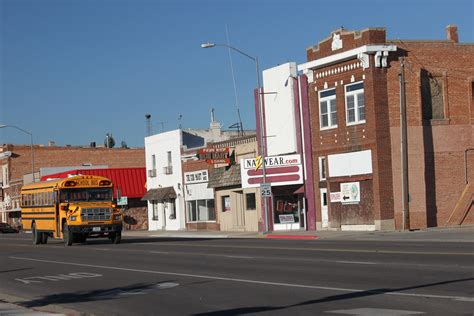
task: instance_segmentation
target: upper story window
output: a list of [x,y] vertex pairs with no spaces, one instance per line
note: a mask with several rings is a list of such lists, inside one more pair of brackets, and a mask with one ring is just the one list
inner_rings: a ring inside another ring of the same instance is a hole
[[326,157],[319,157],[319,172],[320,180],[326,180]]
[[152,169],[156,169],[156,157],[153,153],[152,158]]
[[1,182],[3,187],[5,187],[9,186],[9,169],[7,164],[2,166],[2,172],[1,176],[2,176]]
[[167,153],[167,158],[168,166],[172,166],[172,153],[173,152],[169,151]]
[[149,171],[148,169],[148,176],[151,177],[156,177],[156,156],[154,155],[151,156],[152,163],[152,167]]
[[425,70],[422,70],[421,75],[421,85],[422,105],[422,109],[423,119],[427,120],[438,119],[444,119],[445,117],[444,87],[444,80],[442,76],[436,76],[432,74]]
[[169,151],[167,153],[167,166],[164,167],[164,174],[166,174],[168,175],[173,173],[172,162],[172,153],[173,152]]
[[326,129],[333,128],[337,127],[337,118],[336,95],[336,89],[331,89],[329,90],[321,91],[319,94],[319,101],[320,123],[320,130]]
[[353,125],[358,124],[365,123],[365,106],[364,89],[363,82],[359,82],[345,86],[346,110],[346,119],[347,125]]

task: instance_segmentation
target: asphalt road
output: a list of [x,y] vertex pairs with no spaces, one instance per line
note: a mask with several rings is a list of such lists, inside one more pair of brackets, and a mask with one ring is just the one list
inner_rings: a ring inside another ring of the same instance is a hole
[[28,234],[0,235],[0,299],[14,298],[27,308],[66,313],[73,311],[87,315],[323,315],[474,315],[474,243],[438,242],[318,240],[219,239],[150,238],[124,237],[122,244],[113,245],[107,240],[99,239],[65,248],[61,241],[50,240],[47,245],[33,246]]

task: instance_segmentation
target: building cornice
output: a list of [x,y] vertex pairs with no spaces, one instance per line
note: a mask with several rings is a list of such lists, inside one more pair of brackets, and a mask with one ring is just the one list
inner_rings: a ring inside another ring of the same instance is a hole
[[379,52],[389,52],[397,50],[397,46],[391,44],[389,45],[365,45],[360,47],[336,54],[318,59],[298,65],[298,71],[303,71],[303,73],[307,73],[309,70],[313,70],[325,67],[352,59],[357,58],[363,54],[375,54]]

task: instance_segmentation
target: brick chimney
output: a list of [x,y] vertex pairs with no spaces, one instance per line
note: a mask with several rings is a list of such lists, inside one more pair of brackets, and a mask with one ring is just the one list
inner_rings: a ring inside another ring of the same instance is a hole
[[459,41],[457,25],[448,25],[446,28],[447,41],[453,41],[451,42],[458,43]]

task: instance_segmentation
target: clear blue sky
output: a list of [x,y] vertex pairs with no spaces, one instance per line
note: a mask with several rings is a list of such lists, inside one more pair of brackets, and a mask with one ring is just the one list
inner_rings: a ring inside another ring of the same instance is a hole
[[[102,144],[107,133],[112,133],[118,146],[123,139],[131,147],[143,146],[146,128],[144,114],[152,114],[153,132],[176,129],[180,113],[183,128],[209,128],[211,107],[215,108],[215,115],[225,128],[238,121],[228,51],[224,48],[200,49],[200,43],[207,42],[226,43],[226,24],[228,29],[231,45],[259,58],[262,70],[289,61],[306,62],[306,49],[328,36],[330,32],[342,26],[350,31],[371,27],[386,27],[388,39],[445,39],[445,27],[449,24],[457,24],[461,42],[474,42],[474,5],[472,0],[460,1],[392,1],[240,0],[19,0],[0,0],[0,124],[16,125],[33,133],[36,144],[47,144],[48,140],[54,140],[59,145],[86,145],[93,141]],[[256,84],[255,64],[249,59],[233,52],[236,86],[244,127],[255,129],[255,120],[252,91]],[[13,128],[2,128],[0,132],[0,143],[28,144],[30,138]]]

